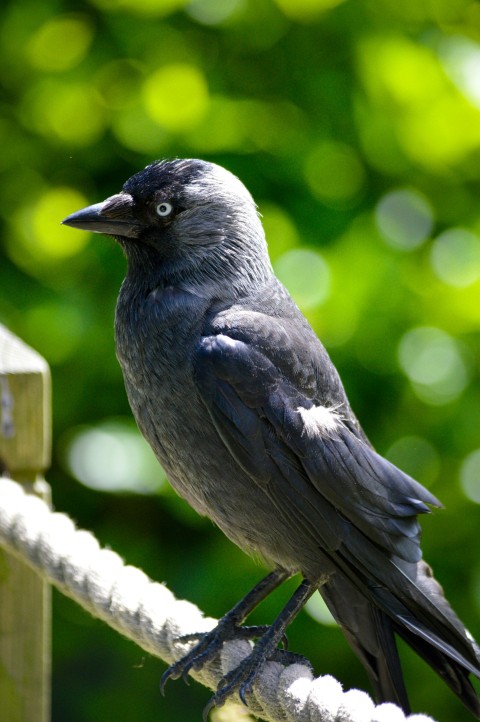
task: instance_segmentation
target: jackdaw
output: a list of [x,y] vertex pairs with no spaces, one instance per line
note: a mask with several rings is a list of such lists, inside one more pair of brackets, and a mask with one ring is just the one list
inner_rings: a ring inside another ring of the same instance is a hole
[[[196,647],[164,673],[163,684],[201,666],[218,652],[223,642],[239,635],[258,639],[251,654],[222,680],[207,709],[220,704],[234,691],[244,700],[265,661],[279,654],[286,627],[317,588],[366,669],[378,700],[396,702],[406,713],[410,709],[395,642],[396,633],[427,661],[474,715],[480,718],[480,703],[468,674],[480,677],[480,650],[446,600],[428,565],[421,558],[418,516],[442,505],[427,489],[375,452],[353,413],[338,374],[320,341],[272,270],[261,223],[252,196],[238,178],[217,164],[193,159],[156,160],[126,182],[121,192],[71,215],[62,222],[71,227],[112,235],[126,254],[128,269],[118,298],[115,321],[116,349],[133,415],[176,491],[200,514],[209,516],[226,536],[246,552],[262,558],[274,570],[225,616],[213,631],[199,636]],[[299,572],[302,582],[271,627],[240,627],[255,606],[286,579]]]

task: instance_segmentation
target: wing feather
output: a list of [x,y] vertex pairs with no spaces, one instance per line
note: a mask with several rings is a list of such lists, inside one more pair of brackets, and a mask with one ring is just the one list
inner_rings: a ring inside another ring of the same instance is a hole
[[409,562],[416,562],[421,558],[419,525],[416,516],[430,511],[427,505],[440,506],[440,502],[421,485],[378,454],[336,412],[328,424],[319,424],[316,431],[306,427],[304,410],[315,410],[315,403],[281,373],[263,350],[224,334],[202,337],[195,356],[195,370],[198,388],[222,439],[238,462],[258,484],[268,484],[270,495],[280,497],[280,487],[288,483],[298,494],[301,485],[297,506],[308,497],[308,504],[313,508],[326,500],[338,515],[350,522],[368,538],[388,551]]

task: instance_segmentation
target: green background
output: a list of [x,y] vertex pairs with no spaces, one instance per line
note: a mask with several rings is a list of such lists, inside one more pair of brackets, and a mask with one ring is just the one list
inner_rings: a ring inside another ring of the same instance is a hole
[[[153,159],[174,156],[201,157],[225,165],[246,183],[260,206],[275,267],[331,353],[362,424],[377,448],[433,490],[447,508],[424,520],[424,551],[457,611],[473,633],[480,637],[480,411],[479,361],[480,357],[480,4],[469,0],[201,0],[92,0],[88,2],[13,0],[2,5],[0,30],[1,182],[0,320],[47,358],[53,374],[53,465],[48,475],[57,509],[64,510],[128,560],[213,616],[222,615],[265,571],[225,540],[209,521],[199,519],[173,494],[133,425],[114,353],[112,325],[115,299],[124,271],[124,258],[112,240],[59,226],[61,218],[118,191],[127,178]],[[163,700],[157,686],[164,666],[55,593],[54,602],[53,720],[75,722],[106,720],[197,720],[210,693],[196,684],[170,683]],[[291,648],[310,657],[318,673],[333,673],[347,686],[368,687],[364,672],[318,603],[294,623],[289,634]],[[419,659],[404,650],[405,673],[414,711],[427,711],[442,722],[470,719],[454,696]],[[287,591],[260,608],[256,620],[272,620]]]

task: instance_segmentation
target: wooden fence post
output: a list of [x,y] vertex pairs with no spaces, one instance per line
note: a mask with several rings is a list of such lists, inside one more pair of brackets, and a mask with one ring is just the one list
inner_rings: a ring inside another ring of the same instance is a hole
[[[50,718],[50,636],[51,614],[50,586],[25,565],[7,553],[0,551],[0,718],[10,722],[47,722]],[[49,488],[43,478],[43,473],[50,461],[51,416],[50,407],[50,375],[47,361],[0,325],[0,475],[6,475],[21,483],[27,491],[49,500]]]

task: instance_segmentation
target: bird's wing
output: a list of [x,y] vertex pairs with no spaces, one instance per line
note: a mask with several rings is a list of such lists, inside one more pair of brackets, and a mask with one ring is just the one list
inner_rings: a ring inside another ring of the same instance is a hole
[[418,483],[375,452],[363,439],[348,419],[342,419],[342,408],[330,408],[320,405],[271,360],[266,349],[223,332],[201,337],[194,358],[194,370],[198,389],[220,436],[236,461],[257,483],[263,484],[275,503],[290,504],[290,513],[295,514],[307,525],[316,517],[316,534],[322,534],[327,549],[338,545],[339,523],[348,521],[373,542],[408,562],[417,562],[421,556],[419,544],[420,529],[415,515],[429,511],[428,505],[440,506],[440,502]]

